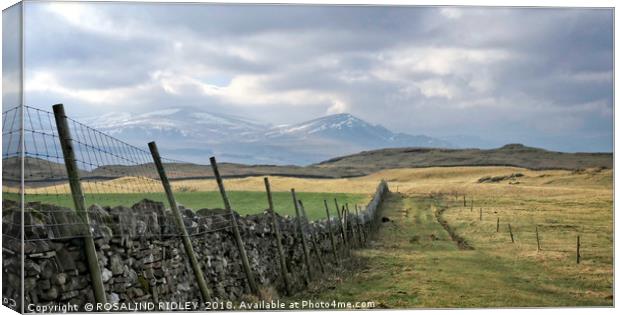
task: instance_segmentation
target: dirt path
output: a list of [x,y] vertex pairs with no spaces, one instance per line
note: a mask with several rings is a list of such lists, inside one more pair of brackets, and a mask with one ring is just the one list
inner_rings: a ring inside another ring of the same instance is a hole
[[438,206],[434,204],[430,206],[432,208],[438,223],[439,223],[450,236],[451,238],[457,245],[461,250],[472,250],[474,249],[462,236],[458,235],[454,229],[448,223],[442,216],[443,212],[447,210],[447,207],[442,206]]
[[462,242],[455,242],[446,228],[437,219],[434,207],[441,209],[441,204],[429,197],[407,197],[392,193],[382,205],[382,215],[391,219],[384,224],[367,249],[353,251],[351,273],[338,275],[326,280],[324,286],[317,286],[297,298],[325,301],[374,302],[377,308],[420,308],[540,306],[595,305],[597,300],[575,300],[575,294],[583,285],[579,280],[562,278],[531,259],[520,259],[507,248],[506,255],[485,250],[459,250],[459,243],[466,243],[467,234]]

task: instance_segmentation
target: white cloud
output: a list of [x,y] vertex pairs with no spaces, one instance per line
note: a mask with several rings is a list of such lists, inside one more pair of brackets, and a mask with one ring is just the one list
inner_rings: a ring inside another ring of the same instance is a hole
[[456,19],[460,18],[463,14],[463,12],[461,9],[450,7],[445,7],[440,9],[440,13],[444,16],[450,19]]
[[92,32],[125,39],[131,38],[137,36],[144,36],[149,34],[141,31],[141,28],[121,24],[111,16],[108,15],[97,9],[98,4],[94,4],[74,2],[50,2],[45,7],[50,14],[58,15],[64,19],[72,26]]
[[398,50],[391,53],[388,62],[392,67],[392,69],[406,69],[411,72],[426,72],[437,75],[451,75],[474,71],[477,66],[489,66],[494,63],[506,60],[513,57],[511,53],[500,49],[463,48],[449,47],[414,47],[408,49]]
[[448,85],[439,79],[433,79],[429,80],[425,80],[420,82],[414,83],[420,90],[423,95],[427,97],[441,97],[446,98],[450,100],[458,96],[459,92],[457,87]]
[[336,114],[345,113],[351,110],[350,109],[348,105],[348,104],[340,100],[336,100],[338,99],[332,101],[332,105],[328,108],[326,114],[330,115],[332,114]]
[[48,93],[52,95],[58,95],[61,99],[66,98],[73,98],[87,103],[96,104],[105,104],[113,106],[122,106],[135,95],[139,93],[153,88],[152,84],[146,83],[134,86],[130,86],[117,88],[101,89],[79,89],[79,90],[68,88],[60,84],[58,79],[52,72],[46,71],[37,71],[28,74],[24,83],[24,89],[25,93],[38,92]]

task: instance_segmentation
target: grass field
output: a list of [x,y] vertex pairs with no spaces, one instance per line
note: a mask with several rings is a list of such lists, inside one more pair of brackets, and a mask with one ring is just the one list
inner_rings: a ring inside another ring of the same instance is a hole
[[[336,197],[342,202],[365,204],[381,179],[387,180],[393,193],[381,207],[382,215],[391,218],[382,227],[368,248],[355,251],[351,266],[327,276],[310,290],[293,297],[313,300],[374,301],[381,307],[397,308],[472,307],[607,306],[613,305],[613,171],[606,169],[535,171],[511,167],[433,167],[429,168],[385,170],[363,177],[345,179],[308,179],[271,177],[277,211],[292,215],[293,210],[289,189],[294,186],[310,211],[311,218],[323,217],[323,197],[332,200]],[[225,180],[232,204],[243,213],[260,212],[267,204],[260,176]],[[173,182],[178,201],[191,208],[222,207],[221,202],[213,180],[190,180]],[[461,250],[436,218],[438,210],[454,232],[472,246],[474,250]],[[150,196],[103,194],[114,201],[129,204],[140,198]],[[517,174],[523,175],[492,183],[479,183],[479,178]],[[576,235],[581,237],[581,263],[576,263]],[[537,250],[535,228],[539,231],[541,250]],[[507,224],[511,225],[515,241],[511,242]],[[152,199],[163,200],[163,194],[155,194]],[[500,221],[499,232],[495,231],[498,217]],[[463,206],[463,194],[467,200],[467,206]]]
[[[382,226],[369,248],[354,251],[355,263],[362,266],[346,274],[337,274],[297,297],[325,301],[374,301],[380,307],[395,308],[587,306],[611,306],[613,302],[613,212],[612,171],[591,170],[583,172],[545,171],[534,172],[509,168],[438,168],[434,169],[399,170],[387,171],[381,174],[391,180],[391,189],[400,184],[400,193],[393,193],[381,207],[382,215],[391,219]],[[436,212],[444,209],[442,216],[456,233],[472,246],[474,250],[461,250],[436,218]],[[492,184],[477,183],[478,178],[489,175],[506,175],[516,171],[526,175],[515,181],[504,181]],[[576,263],[576,235],[581,237],[581,263]],[[538,225],[542,250],[537,250],[535,230]],[[512,226],[515,242],[511,242],[507,223]],[[462,194],[467,195],[467,206],[463,207]],[[500,220],[500,230],[496,232],[498,216]],[[461,197],[455,198],[453,192],[459,192]],[[469,201],[474,197],[474,209]],[[480,221],[480,207],[484,216]]]
[[[324,218],[326,215],[323,200],[327,200],[332,214],[335,215],[334,208],[334,197],[342,205],[346,203],[364,205],[370,200],[370,195],[366,194],[298,192],[296,197],[302,201],[310,219]],[[101,205],[117,206],[119,205],[130,206],[145,198],[165,203],[168,208],[164,193],[102,193],[100,194],[86,194],[86,200],[87,206],[95,203]],[[261,213],[268,207],[266,193],[257,191],[229,191],[228,194],[232,207],[241,214],[250,214]],[[176,192],[175,197],[178,203],[194,210],[205,208],[223,208],[223,203],[219,192],[213,191],[204,191],[200,192]],[[275,210],[280,214],[294,216],[295,212],[290,192],[272,192]],[[72,200],[69,194],[53,195],[35,195],[26,195],[26,202],[38,201],[72,208]]]

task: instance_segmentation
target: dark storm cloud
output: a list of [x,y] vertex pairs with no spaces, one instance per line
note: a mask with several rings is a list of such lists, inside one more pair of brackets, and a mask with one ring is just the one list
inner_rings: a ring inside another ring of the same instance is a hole
[[149,4],[127,3],[28,3],[26,13],[26,94],[28,102],[39,107],[61,101],[82,115],[121,110],[137,112],[158,108],[185,106],[230,113],[276,123],[292,123],[330,113],[347,112],[398,131],[436,136],[475,135],[496,143],[519,142],[560,150],[612,150],[612,29],[613,11],[600,9],[558,9],[390,7]]

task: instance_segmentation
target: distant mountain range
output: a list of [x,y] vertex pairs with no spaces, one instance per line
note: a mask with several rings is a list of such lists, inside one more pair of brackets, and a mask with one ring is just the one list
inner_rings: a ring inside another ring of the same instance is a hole
[[169,109],[137,115],[122,113],[113,113],[87,120],[88,123],[103,131],[130,143],[145,146],[148,141],[156,140],[163,156],[196,163],[208,163],[208,157],[215,155],[222,161],[247,164],[304,165],[315,163],[336,157],[373,149],[403,147],[449,148],[455,147],[451,142],[423,135],[412,135],[393,132],[380,125],[372,124],[350,114],[339,114],[322,117],[297,124],[277,126],[253,121],[242,117],[183,109]]

